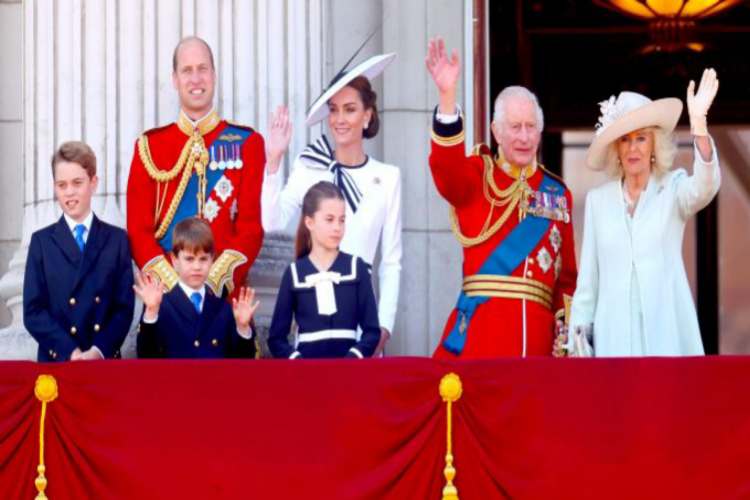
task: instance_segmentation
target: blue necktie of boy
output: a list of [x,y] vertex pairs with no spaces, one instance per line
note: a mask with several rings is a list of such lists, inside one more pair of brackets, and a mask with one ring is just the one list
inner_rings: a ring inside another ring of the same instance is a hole
[[201,312],[201,294],[198,292],[193,292],[190,297],[191,301],[193,304],[198,314],[202,313]]
[[83,238],[86,228],[83,224],[79,224],[74,227],[75,235],[75,240],[81,252],[84,250],[85,242]]

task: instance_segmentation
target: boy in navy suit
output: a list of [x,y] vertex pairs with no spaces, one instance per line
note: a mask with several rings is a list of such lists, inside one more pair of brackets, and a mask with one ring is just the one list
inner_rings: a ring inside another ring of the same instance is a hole
[[172,263],[179,277],[178,285],[165,293],[163,285],[148,273],[138,273],[134,290],[144,303],[144,312],[139,329],[137,348],[139,357],[194,358],[252,358],[256,352],[250,322],[259,303],[253,302],[254,291],[243,286],[237,298],[232,298],[232,305],[221,298],[215,296],[206,283],[213,261],[215,247],[211,228],[206,221],[196,218],[187,218],[175,225],[172,241]]
[[96,158],[90,147],[83,142],[71,141],[62,144],[51,159],[55,195],[64,214],[56,223],[35,232],[31,238],[24,280],[23,302],[24,325],[39,344],[38,361],[90,360],[119,357],[119,350],[127,334],[133,315],[134,302],[132,265],[128,241],[124,230],[100,221],[91,210],[91,199],[97,188]]

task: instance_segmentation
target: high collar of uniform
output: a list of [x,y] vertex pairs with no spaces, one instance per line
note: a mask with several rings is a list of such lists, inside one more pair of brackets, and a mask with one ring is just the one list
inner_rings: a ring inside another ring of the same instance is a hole
[[195,121],[189,118],[185,112],[181,109],[178,117],[177,124],[181,131],[187,135],[192,136],[196,130],[203,136],[209,133],[217,127],[221,120],[218,114],[213,107],[211,111],[201,118]]
[[518,179],[523,176],[524,179],[528,179],[536,173],[537,165],[536,158],[530,165],[521,166],[508,162],[498,147],[498,153],[495,158],[495,162],[501,170],[513,179]]

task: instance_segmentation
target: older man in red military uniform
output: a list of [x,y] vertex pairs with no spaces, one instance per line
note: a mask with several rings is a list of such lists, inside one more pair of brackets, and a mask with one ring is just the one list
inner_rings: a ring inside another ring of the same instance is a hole
[[171,247],[172,230],[179,221],[187,217],[199,216],[210,223],[216,243],[216,255],[207,282],[217,296],[240,288],[262,244],[263,234],[260,218],[260,197],[265,161],[263,137],[248,127],[236,125],[220,119],[213,106],[216,77],[211,49],[205,41],[196,37],[187,37],[176,46],[173,59],[173,84],[178,93],[181,107],[177,122],[145,132],[137,141],[129,175],[127,194],[127,226],[133,257],[139,267],[157,277],[170,289],[177,283],[177,276],[168,257]]
[[564,311],[565,296],[572,297],[577,276],[571,215],[572,197],[562,181],[549,173],[535,160],[543,126],[543,114],[535,96],[524,87],[508,87],[501,92],[496,100],[492,131],[499,146],[496,158],[485,145],[478,146],[470,157],[466,157],[462,121],[455,97],[460,68],[456,51],[448,58],[442,39],[430,40],[426,64],[441,96],[433,125],[430,165],[437,190],[451,205],[451,218],[455,235],[464,248],[463,283],[458,302],[448,319],[441,341],[434,354],[437,358],[471,358],[509,356],[550,355],[565,339],[554,340]]

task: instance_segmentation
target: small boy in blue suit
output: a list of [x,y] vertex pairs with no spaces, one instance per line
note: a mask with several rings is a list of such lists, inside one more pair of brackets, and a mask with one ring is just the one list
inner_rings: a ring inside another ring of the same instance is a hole
[[71,141],[62,144],[54,154],[51,161],[55,196],[64,214],[56,223],[35,232],[31,238],[24,279],[23,302],[24,325],[39,344],[38,361],[88,360],[120,357],[119,350],[128,332],[133,315],[134,304],[132,263],[127,236],[123,229],[101,222],[91,210],[91,199],[97,188],[96,157],[91,148],[83,142]]
[[214,241],[211,229],[207,222],[198,218],[187,218],[176,224],[172,239],[172,263],[179,277],[178,285],[165,293],[162,284],[148,273],[138,273],[134,290],[144,303],[144,311],[139,328],[137,347],[139,357],[194,358],[252,358],[255,354],[255,346],[250,322],[258,304],[254,300],[254,290],[245,287],[241,289],[238,297],[232,299],[232,305],[223,299],[214,295],[206,283],[214,255]]

